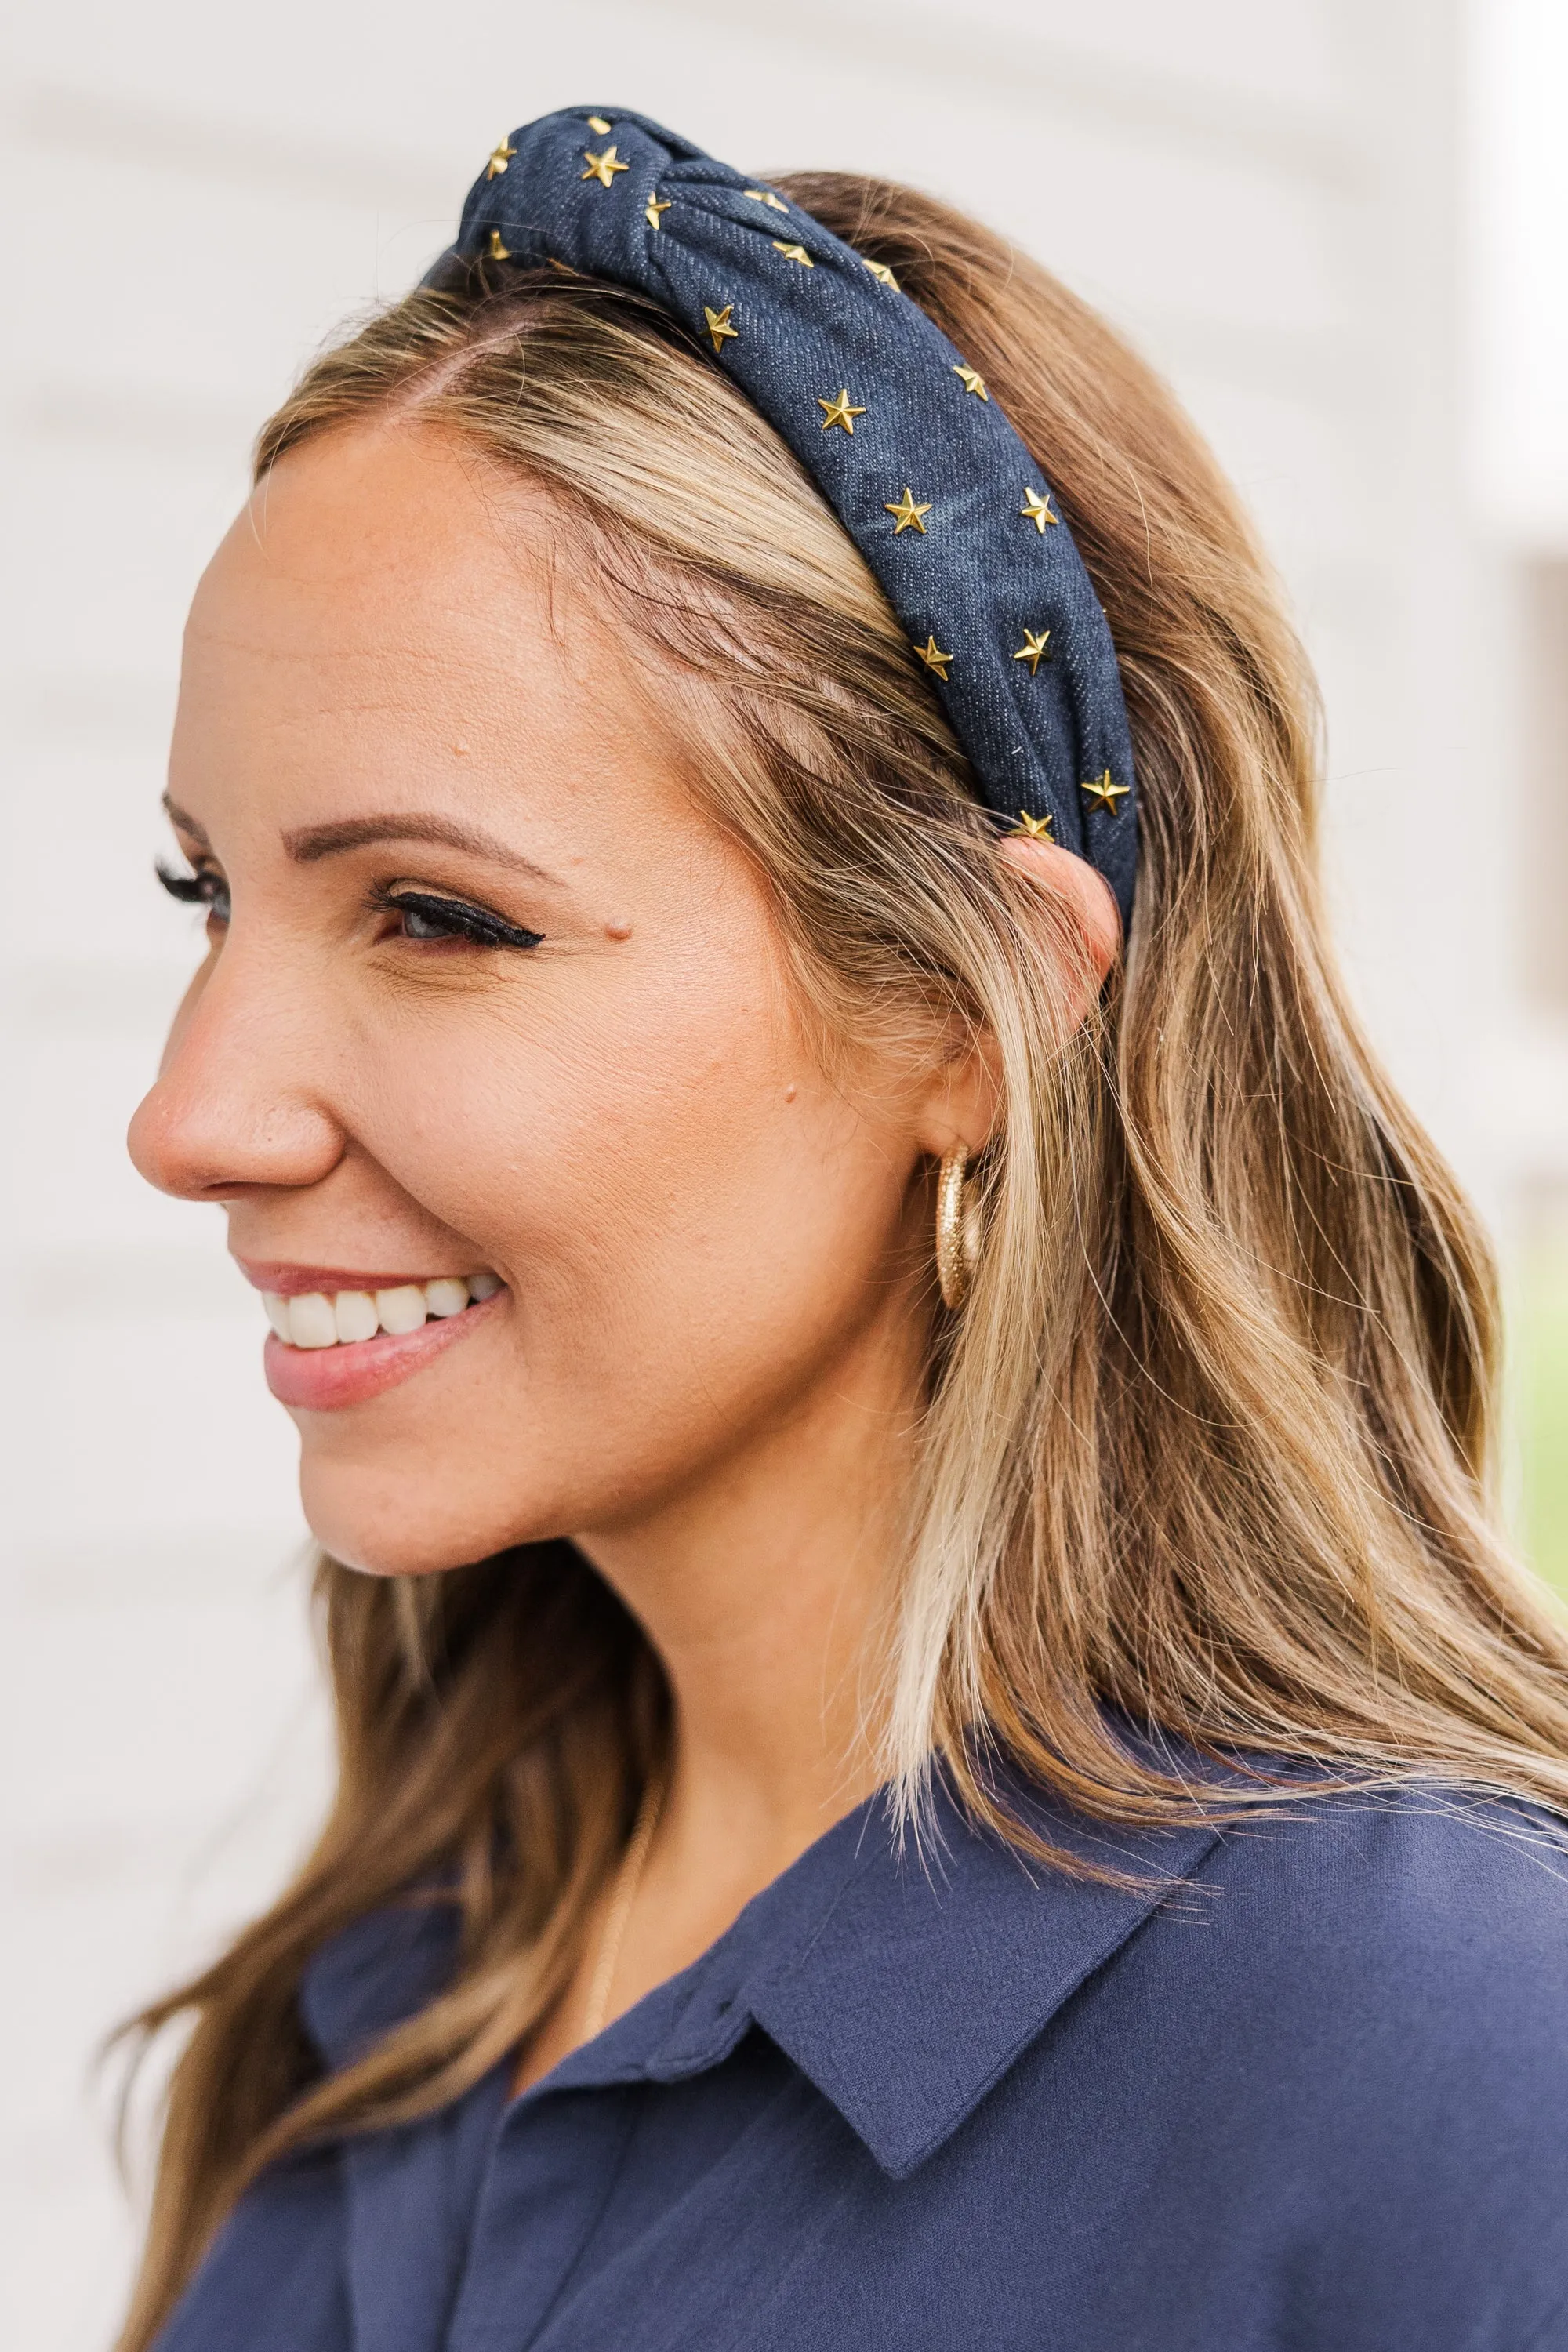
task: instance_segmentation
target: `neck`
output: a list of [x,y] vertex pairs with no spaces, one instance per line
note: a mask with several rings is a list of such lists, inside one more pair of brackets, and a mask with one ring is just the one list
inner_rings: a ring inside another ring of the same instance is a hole
[[582,1547],[642,1622],[666,1669],[675,1706],[672,1772],[647,1875],[668,1908],[690,1913],[699,1950],[746,1901],[876,1787],[879,1685],[898,1559],[917,1377],[912,1339],[894,1329],[872,1334],[799,1403],[689,1492],[636,1526],[579,1538]]

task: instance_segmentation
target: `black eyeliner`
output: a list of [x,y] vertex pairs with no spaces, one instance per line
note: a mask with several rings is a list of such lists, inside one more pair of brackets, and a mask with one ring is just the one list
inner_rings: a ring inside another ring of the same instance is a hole
[[373,895],[374,903],[384,911],[418,914],[430,921],[448,926],[450,934],[467,938],[476,945],[530,950],[542,943],[545,934],[510,924],[491,911],[454,898],[411,890],[376,890]]

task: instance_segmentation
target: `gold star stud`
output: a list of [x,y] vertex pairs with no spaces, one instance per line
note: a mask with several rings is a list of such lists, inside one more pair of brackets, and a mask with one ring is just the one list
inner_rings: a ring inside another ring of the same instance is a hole
[[671,200],[659,200],[656,194],[650,194],[645,207],[645,216],[649,229],[658,230],[661,227],[661,215],[664,211],[670,208]]
[[611,187],[615,174],[626,172],[630,167],[616,159],[616,146],[613,143],[596,154],[592,151],[584,151],[587,168],[579,175],[582,180],[595,179],[606,189]]
[[1013,656],[1014,661],[1028,661],[1032,677],[1036,674],[1041,658],[1050,658],[1049,643],[1050,630],[1044,629],[1037,633],[1025,628],[1025,644]]
[[1014,829],[1014,837],[1024,837],[1054,841],[1052,830],[1054,820],[1050,812],[1036,818],[1021,809],[1017,824]]
[[612,129],[612,123],[598,115],[590,115],[585,118],[588,127],[597,134],[603,136],[608,136]]
[[1058,524],[1059,519],[1050,509],[1048,494],[1043,495],[1032,488],[1026,493],[1024,502],[1019,510],[1020,515],[1033,522],[1038,533],[1043,536],[1047,524]]
[[929,635],[925,646],[914,646],[913,649],[923,664],[946,683],[949,667],[955,656],[939,649],[933,635]]
[[861,256],[863,267],[882,283],[896,291],[901,290],[891,268],[887,264]]
[[704,315],[708,332],[710,336],[715,353],[721,352],[723,341],[728,339],[738,339],[738,331],[731,323],[733,304],[728,304],[719,312],[704,304]]
[[812,257],[801,244],[773,240],[774,249],[783,256],[808,268],[816,267]]
[[503,138],[491,152],[487,162],[485,176],[488,181],[506,173],[510,162],[516,154],[517,150]]
[[885,510],[895,517],[894,537],[911,526],[921,535],[926,535],[926,527],[922,518],[931,510],[931,502],[917,502],[907,485],[900,502],[884,502]]
[[506,261],[511,257],[510,250],[504,247],[499,229],[492,228],[489,233],[489,242],[487,258],[495,262]]
[[952,371],[962,379],[965,392],[987,403],[989,398],[987,387],[982,376],[971,366],[964,364],[956,364]]
[[850,402],[847,388],[843,388],[836,401],[818,396],[817,404],[826,412],[822,429],[826,431],[837,425],[852,436],[854,430],[854,418],[867,413],[864,406],[855,404]]
[[1120,815],[1119,800],[1130,793],[1130,787],[1113,782],[1110,771],[1108,766],[1099,777],[1081,783],[1079,788],[1101,807],[1108,808],[1111,814]]
[[746,189],[743,193],[748,199],[761,203],[782,214],[787,214],[789,208],[773,192],[753,189]]

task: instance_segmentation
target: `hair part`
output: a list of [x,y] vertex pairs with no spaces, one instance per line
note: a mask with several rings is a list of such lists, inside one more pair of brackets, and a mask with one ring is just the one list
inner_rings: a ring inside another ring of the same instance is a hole
[[[797,204],[897,276],[976,367],[1050,480],[1106,611],[1121,662],[1139,771],[1142,857],[1124,970],[1064,1046],[1059,938],[1043,931],[1040,896],[997,855],[960,749],[872,575],[801,467],[719,369],[641,298],[581,279],[458,264],[320,358],[259,437],[257,477],[318,435],[400,423],[446,433],[547,492],[611,598],[626,601],[666,692],[699,695],[730,720],[697,788],[769,880],[800,983],[829,1038],[851,1017],[932,1035],[957,1024],[993,1039],[1005,1112],[982,1164],[985,1250],[961,1316],[933,1315],[931,1377],[885,1707],[887,1771],[908,1817],[939,1762],[974,1814],[1022,1844],[988,1767],[1004,1759],[1106,1824],[1177,1821],[1211,1807],[1170,1751],[1268,1759],[1228,1801],[1289,1801],[1279,1761],[1373,1785],[1421,1776],[1568,1811],[1568,1638],[1544,1595],[1508,1556],[1488,1497],[1499,1321],[1489,1252],[1454,1181],[1367,1048],[1331,956],[1312,853],[1319,722],[1309,673],[1247,526],[1198,437],[1150,370],[1051,277],[958,214],[889,184],[823,173],[779,183]],[[669,1742],[668,1691],[647,1639],[585,1560],[558,1542],[426,1579],[377,1580],[323,1560],[316,1585],[339,1723],[339,1786],[326,1830],[292,1886],[213,1967],[144,2013],[142,2032],[195,2020],[172,2082],[145,2268],[120,2352],[142,2352],[239,2189],[280,2153],[439,2106],[517,2046],[569,1981],[587,1918]],[[461,1915],[461,1963],[451,1988],[343,2073],[324,2079],[297,2015],[304,1964],[337,1928],[420,1887]]]

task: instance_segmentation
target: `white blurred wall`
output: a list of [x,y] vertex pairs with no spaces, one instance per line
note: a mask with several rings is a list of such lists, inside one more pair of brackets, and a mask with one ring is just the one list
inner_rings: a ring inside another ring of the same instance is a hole
[[1472,198],[1466,228],[1471,260],[1468,309],[1469,457],[1482,520],[1523,549],[1560,558],[1568,554],[1568,142],[1563,120],[1568,89],[1568,10],[1560,0],[1468,0],[1465,58],[1469,96]]
[[242,495],[247,440],[304,357],[346,312],[405,287],[445,240],[468,183],[502,128],[558,104],[636,105],[759,172],[834,164],[893,173],[955,200],[1007,231],[1110,312],[1173,377],[1253,505],[1321,667],[1329,705],[1329,851],[1347,951],[1368,1017],[1404,1083],[1500,1223],[1538,1140],[1521,1129],[1516,965],[1512,626],[1506,570],[1468,521],[1458,419],[1458,0],[1101,0],[1090,10],[1058,0],[799,0],[779,10],[700,0],[415,6],[410,0],[278,0],[264,15],[193,0],[31,4],[10,35],[6,99],[9,844],[3,932],[17,1150],[6,1234],[5,1835],[8,1852],[0,2195],[5,2340],[42,2352],[101,2346],[124,2278],[130,2235],[83,2075],[94,2037],[264,1895],[303,1836],[325,1772],[301,1605],[289,1429],[259,1380],[260,1314],[224,1259],[219,1219],[146,1193],[123,1160],[121,1136],[195,950],[190,920],[149,879],[182,614],[200,563]]

